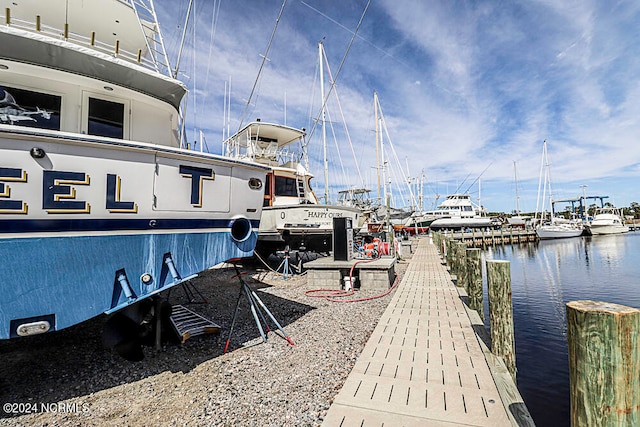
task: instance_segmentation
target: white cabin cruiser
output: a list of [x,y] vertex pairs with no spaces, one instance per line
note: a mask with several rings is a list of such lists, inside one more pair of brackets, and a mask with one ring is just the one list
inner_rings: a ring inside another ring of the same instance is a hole
[[418,213],[413,215],[405,221],[405,227],[409,228],[416,227],[421,229],[432,228],[479,228],[492,227],[495,225],[490,218],[486,216],[485,209],[473,203],[469,194],[451,194],[434,210]]
[[615,234],[627,233],[630,229],[629,226],[625,225],[620,210],[614,207],[602,207],[597,209],[593,218],[586,226],[587,232],[592,235]]
[[292,144],[302,141],[306,134],[305,131],[277,124],[256,121],[249,124],[224,142],[226,155],[234,158],[247,159],[272,167],[266,178],[262,214],[258,236],[257,252],[270,253],[288,247],[293,250],[309,250],[317,252],[329,252],[332,248],[333,218],[342,217],[350,217],[353,224],[358,224],[361,210],[355,207],[336,205],[320,204],[311,187],[312,175],[302,164],[303,155],[290,150]]
[[[230,258],[252,256],[262,208],[264,182],[268,168],[262,165],[184,149],[181,143],[179,107],[187,88],[174,77],[165,51],[152,0],[0,0],[4,19],[0,31],[0,250],[3,299],[0,303],[0,340],[60,330],[104,313],[123,315],[116,323],[125,326],[121,339],[135,339],[140,320],[158,315],[151,304],[137,304]],[[135,342],[126,344],[132,358],[141,358],[141,351]]]

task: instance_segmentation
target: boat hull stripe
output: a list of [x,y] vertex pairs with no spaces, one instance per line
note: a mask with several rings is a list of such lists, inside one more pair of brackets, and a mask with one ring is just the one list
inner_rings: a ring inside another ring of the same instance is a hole
[[[64,219],[30,220],[26,219],[20,220],[0,220],[0,234],[5,233],[63,232],[104,231],[159,230],[185,230],[208,229],[227,229],[231,227],[234,219],[187,219],[165,218],[148,218],[144,219]],[[252,220],[251,224],[256,230],[259,225],[259,220]]]

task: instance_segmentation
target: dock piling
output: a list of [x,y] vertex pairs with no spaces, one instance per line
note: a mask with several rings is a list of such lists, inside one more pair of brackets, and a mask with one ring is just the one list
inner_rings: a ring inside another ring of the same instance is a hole
[[481,319],[484,319],[483,300],[483,287],[481,265],[481,250],[476,248],[471,249],[466,249],[467,269],[467,292],[469,299],[469,307],[473,310],[477,311]]
[[466,290],[468,290],[467,279],[466,253],[467,244],[460,242],[459,241],[456,245],[457,252],[456,253],[456,265],[457,263],[456,272],[456,285],[462,287]]
[[572,426],[593,425],[622,426],[638,425],[640,421],[640,310],[616,304],[584,300],[567,302],[568,346]]
[[487,270],[487,278],[490,320],[491,351],[495,355],[503,358],[506,366],[515,381],[516,377],[515,343],[514,334],[510,266],[510,262],[502,260],[489,260],[486,262]]

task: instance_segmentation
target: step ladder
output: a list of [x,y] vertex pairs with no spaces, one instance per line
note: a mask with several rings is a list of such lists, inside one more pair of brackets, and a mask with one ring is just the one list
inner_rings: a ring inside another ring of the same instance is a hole
[[298,197],[300,201],[303,201],[305,197],[305,187],[304,180],[300,178],[298,178],[296,179],[297,183],[297,189]]
[[170,316],[171,323],[181,339],[181,345],[190,337],[205,334],[219,333],[221,327],[210,320],[192,311],[181,305],[172,305],[172,313]]

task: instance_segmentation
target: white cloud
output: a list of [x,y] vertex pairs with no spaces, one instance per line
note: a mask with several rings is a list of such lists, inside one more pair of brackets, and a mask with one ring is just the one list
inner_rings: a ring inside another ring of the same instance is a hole
[[[446,1],[406,2],[383,0],[372,3],[338,78],[338,92],[361,170],[370,172],[375,165],[372,96],[374,90],[379,93],[391,138],[400,158],[407,158],[414,177],[425,167],[428,176],[453,188],[469,174],[475,178],[492,161],[482,178],[488,207],[507,211],[513,207],[513,160],[517,161],[523,199],[537,188],[542,141],[547,138],[554,163],[552,173],[558,187],[579,192],[579,183],[598,182],[598,187],[613,194],[624,191],[618,179],[638,179],[640,159],[639,95],[640,51],[637,38],[640,5],[632,2],[578,1],[561,2],[545,0],[516,3]],[[317,86],[313,87],[317,58],[317,42],[323,38],[333,73],[335,74],[367,1],[341,2],[336,0],[313,5],[313,9],[298,1],[289,2],[280,23],[248,117],[282,122],[286,93],[287,125],[310,127],[310,117],[319,113]],[[245,4],[223,3],[216,33],[212,60],[207,64],[209,35],[202,36],[196,77],[201,84],[208,70],[208,98],[199,92],[197,97],[202,100],[200,127],[205,122],[214,140],[219,140],[222,118],[224,82],[231,77],[233,118],[236,125],[254,81],[280,6],[249,1]],[[632,190],[617,198],[621,204],[640,199]],[[333,120],[340,120],[336,105],[330,105]],[[343,154],[351,151],[339,142]]]

